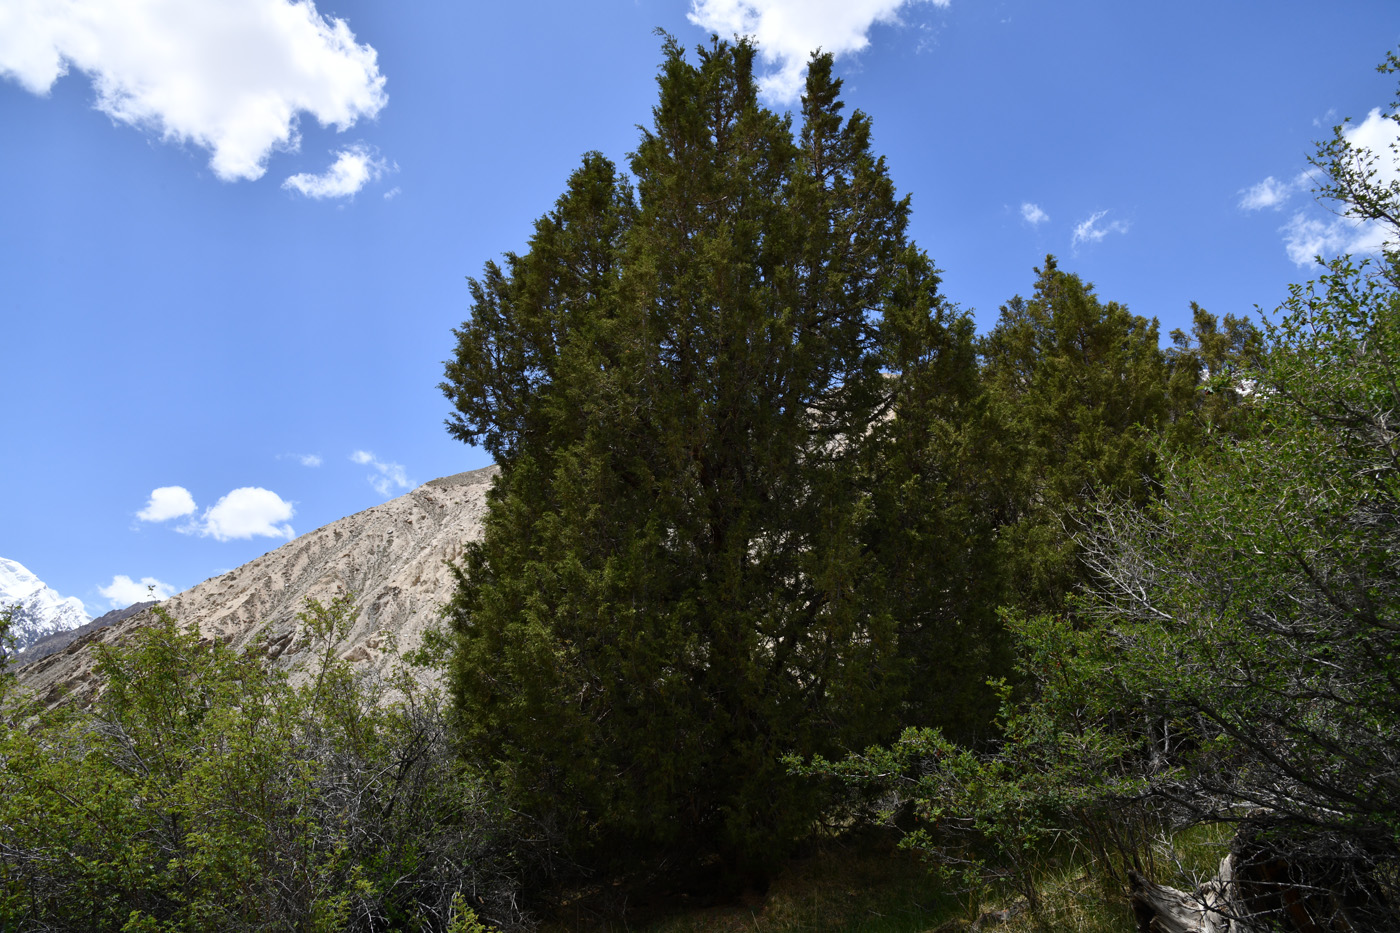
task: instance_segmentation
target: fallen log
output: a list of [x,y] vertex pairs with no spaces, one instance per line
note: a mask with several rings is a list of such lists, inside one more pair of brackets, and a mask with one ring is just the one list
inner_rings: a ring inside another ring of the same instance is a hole
[[1231,853],[1224,858],[1216,875],[1191,893],[1152,882],[1136,872],[1129,872],[1131,887],[1130,900],[1140,933],[1263,933],[1260,929],[1246,922],[1247,913],[1239,910],[1238,891],[1235,881],[1235,854]]

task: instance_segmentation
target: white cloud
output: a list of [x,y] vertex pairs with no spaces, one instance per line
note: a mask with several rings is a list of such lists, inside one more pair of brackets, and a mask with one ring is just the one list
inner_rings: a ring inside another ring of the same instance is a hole
[[1125,234],[1129,228],[1126,222],[1116,220],[1100,227],[1100,223],[1110,211],[1102,210],[1094,213],[1086,220],[1075,226],[1072,237],[1072,247],[1076,248],[1082,243],[1096,243],[1102,241],[1108,234]]
[[1255,211],[1269,208],[1280,209],[1297,193],[1307,191],[1314,186],[1315,180],[1312,170],[1304,170],[1290,180],[1278,180],[1271,175],[1255,185],[1239,191],[1240,198],[1238,205],[1242,210]]
[[146,506],[136,514],[137,519],[147,522],[161,522],[191,514],[196,511],[196,504],[188,490],[180,486],[168,486],[154,489]]
[[323,460],[319,454],[310,453],[306,454],[288,453],[280,453],[275,456],[277,460],[291,459],[296,461],[305,467],[312,468],[322,466]]
[[1329,222],[1298,212],[1280,231],[1284,233],[1285,247],[1289,257],[1295,264],[1302,266],[1311,262],[1316,255],[1334,255],[1340,252],[1345,237],[1340,235],[1338,218]]
[[1330,127],[1335,124],[1336,112],[1335,108],[1331,108],[1320,118],[1314,118],[1312,121],[1313,126],[1319,128],[1325,127]]
[[383,198],[386,200],[392,200],[403,192],[400,186],[396,186],[383,194]]
[[321,123],[343,131],[362,118],[373,117],[388,101],[374,48],[357,43],[345,20],[319,15],[312,0],[3,0],[0,4],[0,75],[12,78],[35,94],[46,94],[71,66],[90,76],[97,94],[97,108],[119,122],[156,131],[167,141],[190,142],[211,152],[210,166],[221,180],[259,179],[272,151],[297,149],[299,114],[309,113]]
[[357,450],[349,457],[354,463],[372,466],[376,472],[367,478],[374,489],[382,496],[390,496],[395,489],[411,489],[415,484],[408,478],[404,467],[398,463],[380,461],[370,453],[362,450]]
[[1049,215],[1037,205],[1029,202],[1026,202],[1021,205],[1021,213],[1024,220],[1034,226],[1049,220]]
[[1293,186],[1285,182],[1278,182],[1272,175],[1257,184],[1240,192],[1241,196],[1239,206],[1246,211],[1281,206],[1292,194]]
[[296,534],[288,522],[295,514],[292,504],[281,499],[275,492],[259,487],[242,487],[233,490],[218,500],[214,506],[206,510],[200,520],[180,529],[186,532],[214,538],[219,541],[260,537],[285,538],[290,540]]
[[[1308,266],[1317,256],[1326,259],[1345,254],[1377,254],[1392,242],[1384,225],[1343,215],[1328,214],[1317,208],[1307,211],[1297,211],[1281,229],[1288,258],[1299,266]],[[1373,183],[1384,186],[1400,181],[1400,126],[1377,107],[1360,123],[1346,125],[1342,132],[1347,142],[1372,156]],[[1313,188],[1316,180],[1305,170],[1290,184],[1281,185],[1285,193]],[[1274,180],[1270,178],[1249,190],[1240,205],[1249,209],[1248,196]],[[1344,210],[1346,205],[1337,205],[1338,210]]]
[[98,591],[103,597],[109,600],[112,609],[121,609],[136,603],[151,600],[163,601],[173,595],[175,591],[173,587],[152,577],[143,577],[138,582],[125,575],[115,575],[110,585],[105,587],[99,586]]
[[1378,254],[1387,243],[1387,231],[1381,224],[1374,222],[1361,222],[1351,218],[1331,216],[1325,219],[1298,211],[1281,230],[1284,235],[1285,247],[1290,260],[1299,266],[1309,265],[1316,257],[1329,258],[1345,254]]
[[1400,179],[1400,155],[1395,151],[1400,139],[1400,126],[1378,108],[1374,108],[1361,123],[1349,125],[1343,132],[1344,137],[1352,146],[1369,151],[1375,158],[1374,167],[1376,171],[1375,182],[1385,185]]
[[763,96],[783,105],[797,102],[804,88],[806,67],[812,52],[819,48],[838,58],[863,50],[869,45],[868,32],[874,24],[899,24],[899,11],[912,3],[927,2],[946,8],[951,0],[692,0],[688,18],[693,24],[727,39],[737,35],[755,38],[761,59],[775,69],[758,80]]
[[358,143],[339,151],[335,162],[321,175],[301,173],[288,177],[282,184],[282,189],[295,190],[308,197],[321,199],[353,196],[372,180],[377,180],[389,168],[383,160],[375,158],[370,148]]

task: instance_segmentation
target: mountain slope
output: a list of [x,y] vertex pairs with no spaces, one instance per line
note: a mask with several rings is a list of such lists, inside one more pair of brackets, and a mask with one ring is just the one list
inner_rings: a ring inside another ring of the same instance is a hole
[[[345,593],[354,594],[360,617],[338,651],[352,662],[380,670],[388,663],[383,649],[391,636],[405,652],[420,645],[424,631],[438,623],[439,607],[450,598],[455,584],[446,562],[459,556],[464,543],[479,537],[495,466],[432,481],[405,495],[312,531],[234,570],[204,582],[165,601],[162,606],[184,624],[197,625],[202,635],[242,648],[256,647],[280,665],[293,666],[306,658],[306,644],[298,637],[296,616],[309,596],[325,601]],[[71,692],[79,703],[90,699],[96,686],[92,645],[118,642],[151,617],[145,611],[79,639],[54,654],[22,666],[17,672],[20,682],[54,704]]]
[[153,606],[157,605],[157,601],[151,600],[137,603],[122,609],[113,610],[79,627],[53,633],[37,639],[17,654],[15,664],[19,665],[28,664],[61,650],[68,645],[96,631],[135,615]]
[[75,597],[62,597],[21,564],[12,560],[0,558],[0,607],[15,606],[15,612],[12,621],[12,632],[20,650],[47,636],[77,628],[90,621],[81,601]]

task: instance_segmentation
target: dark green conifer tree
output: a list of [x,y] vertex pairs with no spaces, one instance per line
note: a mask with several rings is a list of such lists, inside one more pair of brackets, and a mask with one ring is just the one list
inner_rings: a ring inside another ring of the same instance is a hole
[[1252,410],[1248,403],[1265,360],[1264,335],[1250,319],[1228,314],[1221,320],[1192,301],[1191,307],[1193,320],[1190,334],[1178,329],[1171,332],[1173,346],[1166,351],[1169,373],[1170,424],[1165,435],[1169,449],[1190,455],[1221,435],[1232,437],[1247,430]]
[[1159,346],[1157,322],[1134,315],[1118,302],[1101,302],[1090,284],[1060,269],[1053,256],[1047,257],[1030,300],[1017,296],[1003,306],[999,322],[982,344],[992,420],[984,440],[987,467],[998,469],[1004,486],[1001,560],[1010,587],[1006,600],[1032,610],[1060,610],[1066,595],[1085,577],[1072,536],[1082,515],[1100,498],[1144,504],[1152,491],[1156,468],[1156,443],[1168,417],[1168,369]]
[[813,58],[796,140],[789,120],[758,106],[751,45],[714,42],[694,64],[668,39],[653,122],[631,159],[637,198],[604,158],[589,155],[552,213],[539,222],[528,253],[486,270],[442,387],[457,409],[449,429],[462,440],[484,443],[501,465],[482,542],[468,548],[451,614],[457,644],[452,680],[464,753],[496,774],[522,808],[557,825],[581,857],[680,858],[719,853],[736,869],[757,870],[809,825],[818,802],[811,787],[788,776],[779,756],[857,747],[891,734],[901,695],[913,681],[899,647],[914,623],[900,620],[877,528],[906,514],[879,470],[930,440],[879,427],[901,400],[916,400],[932,418],[939,382],[971,378],[971,327],[940,299],[933,265],[905,238],[909,202],[897,198],[882,159],[870,153],[870,121],[858,112],[844,120],[829,56]]

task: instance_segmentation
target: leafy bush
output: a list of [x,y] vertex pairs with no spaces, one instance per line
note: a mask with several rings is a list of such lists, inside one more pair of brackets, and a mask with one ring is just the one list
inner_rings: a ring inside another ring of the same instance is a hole
[[335,651],[355,617],[348,598],[324,605],[312,600],[298,620],[318,654],[302,684],[257,657],[202,638],[162,611],[126,645],[98,649],[103,690],[93,709],[40,712],[12,700],[0,726],[0,928],[145,931],[289,929],[445,929],[471,909],[503,925],[520,922],[510,870],[512,846],[508,819],[481,783],[459,770],[445,740],[443,702],[436,690],[423,687],[401,663],[388,678],[358,675]]
[[967,896],[973,906],[997,891],[1013,890],[1037,908],[1046,878],[1058,871],[1065,859],[1097,862],[1102,881],[1124,880],[1127,870],[1143,868],[1157,824],[1142,795],[1146,785],[1136,766],[1141,736],[1097,682],[1112,651],[1101,639],[1076,631],[1063,619],[1042,616],[1008,621],[1018,645],[1018,674],[1027,687],[1019,693],[999,682],[1002,703],[997,723],[1000,740],[991,748],[977,749],[955,743],[937,729],[909,729],[889,747],[873,747],[840,761],[788,762],[798,772],[841,781],[881,800],[884,820],[913,817],[901,845],[924,853],[944,881]]

